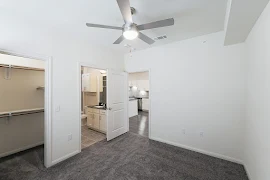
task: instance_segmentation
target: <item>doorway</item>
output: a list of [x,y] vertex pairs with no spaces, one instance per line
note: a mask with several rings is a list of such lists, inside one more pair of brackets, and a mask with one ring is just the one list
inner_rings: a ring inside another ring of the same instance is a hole
[[79,149],[86,149],[90,146],[104,139],[105,140],[109,141],[127,132],[128,132],[128,90],[127,92],[128,84],[128,77],[127,73],[120,70],[116,70],[108,69],[87,64],[88,63],[78,63],[79,96],[80,114],[79,112],[80,122],[80,132],[86,131],[89,135],[89,131],[94,131],[94,133],[101,133],[99,138],[94,142],[93,141],[89,142],[89,146],[85,147],[83,140],[83,133],[82,136],[79,140]]
[[150,119],[150,80],[149,71],[142,71],[138,72],[133,72],[128,74],[128,80],[129,86],[128,90],[129,94],[129,128],[130,132],[149,138],[150,136],[150,127],[149,123]]
[[0,158],[13,158],[15,153],[18,158],[22,157],[26,153],[28,153],[29,161],[36,159],[40,162],[39,166],[43,166],[49,167],[51,162],[48,160],[50,156],[50,151],[48,151],[50,144],[47,124],[50,123],[50,117],[49,102],[50,92],[49,90],[50,86],[49,69],[50,59],[44,58],[27,57],[13,52],[1,51],[0,56],[0,69],[1,77],[0,82],[1,86],[0,99],[1,99],[0,106],[0,128],[1,138],[0,151]]
[[107,71],[102,69],[93,68],[84,66],[81,66],[81,149],[86,148],[102,140],[106,139],[107,123],[106,113],[107,93]]

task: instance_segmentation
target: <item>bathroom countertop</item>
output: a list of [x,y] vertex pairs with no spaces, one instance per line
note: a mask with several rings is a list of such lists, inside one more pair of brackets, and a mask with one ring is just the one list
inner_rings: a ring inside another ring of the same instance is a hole
[[102,110],[106,110],[106,108],[105,107],[101,108],[98,108],[94,106],[87,106],[87,108],[90,108]]

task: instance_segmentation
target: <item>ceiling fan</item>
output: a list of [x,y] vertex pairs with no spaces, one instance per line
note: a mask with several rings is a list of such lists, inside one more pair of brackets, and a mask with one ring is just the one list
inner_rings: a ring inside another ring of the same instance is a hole
[[140,32],[140,31],[144,30],[157,28],[162,27],[170,26],[174,25],[174,19],[172,18],[158,21],[146,24],[138,25],[133,22],[132,18],[132,14],[133,14],[135,9],[130,7],[130,3],[129,0],[117,0],[117,2],[124,20],[125,24],[121,27],[110,26],[97,24],[86,23],[87,27],[104,28],[109,29],[122,30],[122,35],[112,44],[119,44],[125,39],[132,40],[138,37],[139,38],[150,45],[156,42],[149,37]]

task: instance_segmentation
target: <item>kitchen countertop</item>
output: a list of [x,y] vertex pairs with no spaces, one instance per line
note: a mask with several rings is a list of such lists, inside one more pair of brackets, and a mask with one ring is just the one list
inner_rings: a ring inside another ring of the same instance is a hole
[[149,97],[133,97],[131,98],[130,96],[129,101],[131,101],[141,99],[149,99]]

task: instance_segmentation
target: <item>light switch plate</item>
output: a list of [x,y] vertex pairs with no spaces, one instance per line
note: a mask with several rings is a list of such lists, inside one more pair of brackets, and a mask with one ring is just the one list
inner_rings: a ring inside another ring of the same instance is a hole
[[68,135],[68,141],[71,141],[72,139],[72,134]]
[[55,112],[60,112],[60,106],[58,106],[55,108]]

